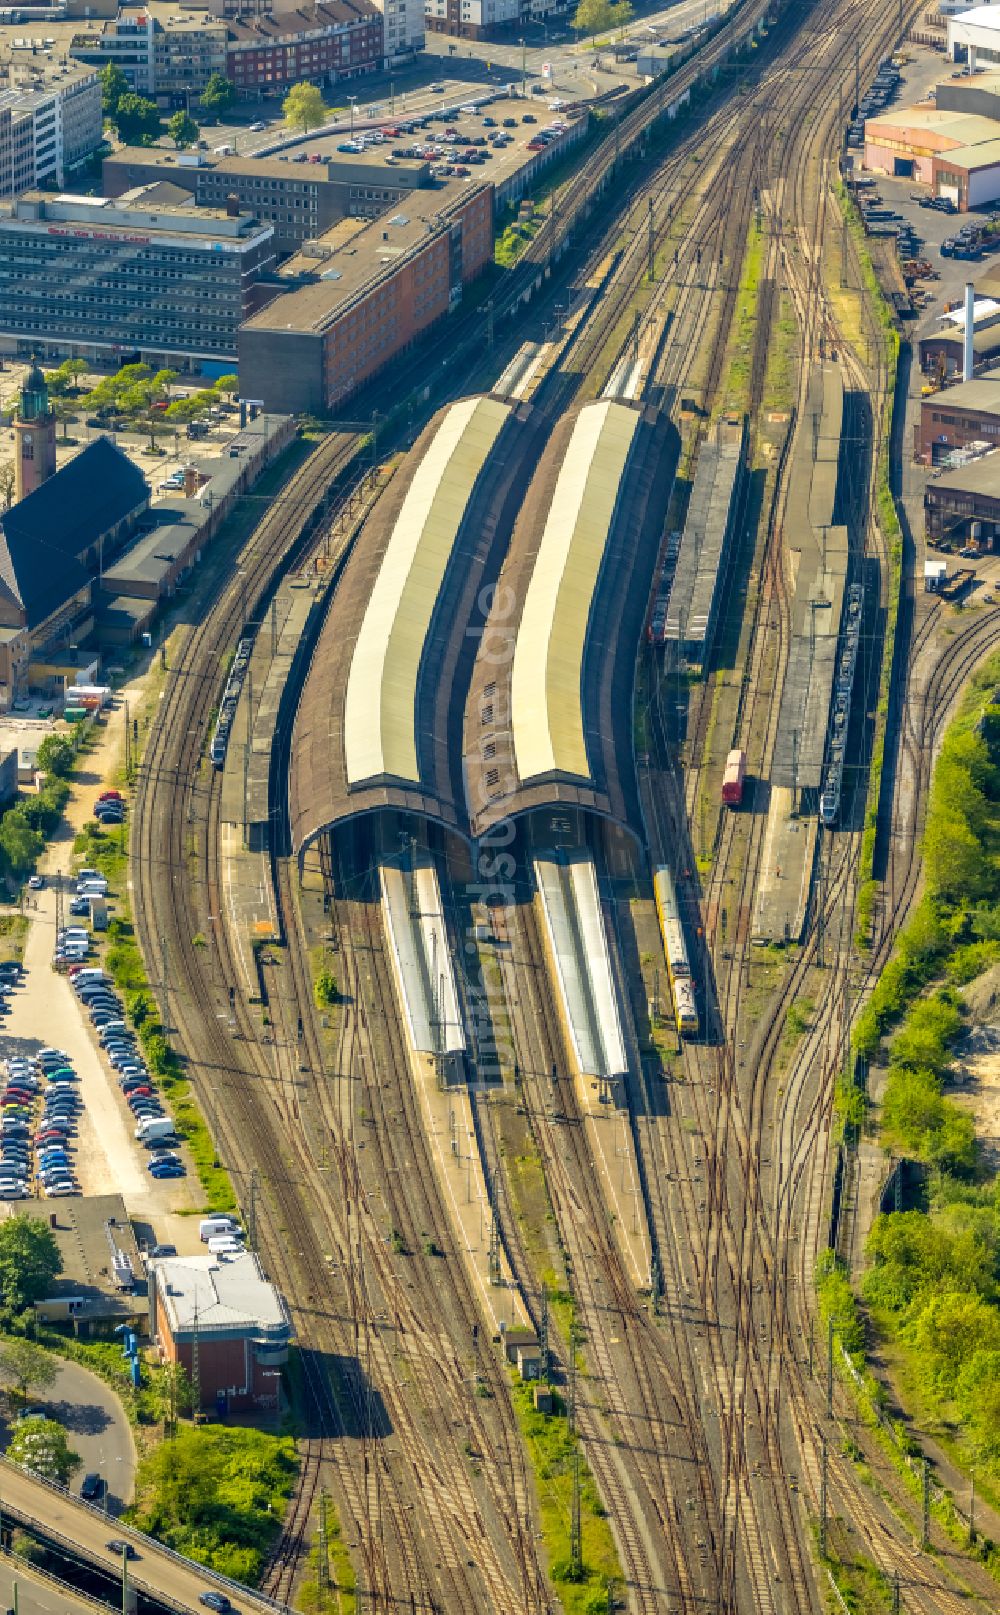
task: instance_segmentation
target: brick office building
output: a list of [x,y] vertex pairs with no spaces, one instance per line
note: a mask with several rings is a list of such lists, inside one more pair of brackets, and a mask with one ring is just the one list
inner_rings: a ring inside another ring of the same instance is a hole
[[210,1255],[157,1260],[150,1265],[150,1333],[165,1361],[181,1362],[190,1375],[193,1369],[195,1340],[197,1344],[200,1407],[220,1412],[277,1406],[279,1373],[287,1358],[293,1328],[282,1295],[265,1277],[255,1254],[248,1252],[231,1259]]
[[[453,201],[441,192],[413,193],[421,209],[381,218],[363,227],[349,220],[282,269],[290,287],[240,327],[239,366],[244,395],[263,399],[267,409],[292,413],[322,413],[335,408],[461,301],[464,286],[480,274],[493,255],[493,186],[486,184],[469,194],[456,187]],[[426,204],[433,200],[439,204],[432,213]]]
[[920,423],[916,429],[915,458],[923,464],[940,464],[951,450],[975,443],[1000,444],[1000,372],[992,371],[934,394],[921,402]]

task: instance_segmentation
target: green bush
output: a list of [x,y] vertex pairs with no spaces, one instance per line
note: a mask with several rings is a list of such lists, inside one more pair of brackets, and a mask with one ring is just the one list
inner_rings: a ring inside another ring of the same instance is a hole
[[140,1462],[136,1483],[136,1503],[128,1513],[132,1523],[174,1549],[224,1575],[252,1585],[259,1579],[269,1550],[280,1531],[282,1516],[296,1476],[297,1461],[293,1439],[242,1428],[182,1426],[175,1437],[152,1450]]

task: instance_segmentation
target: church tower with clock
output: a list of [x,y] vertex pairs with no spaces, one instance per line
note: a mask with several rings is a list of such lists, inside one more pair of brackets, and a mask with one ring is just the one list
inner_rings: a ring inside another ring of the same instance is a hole
[[44,376],[38,365],[33,363],[22,387],[13,425],[15,436],[15,500],[20,501],[35,490],[56,471],[56,418],[50,404]]

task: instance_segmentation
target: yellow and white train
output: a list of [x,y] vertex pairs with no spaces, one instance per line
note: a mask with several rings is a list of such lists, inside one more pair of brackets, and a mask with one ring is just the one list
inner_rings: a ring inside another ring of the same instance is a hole
[[696,1036],[700,1029],[696,997],[673,878],[669,867],[662,865],[657,867],[654,878],[654,887],[657,911],[678,1030],[682,1036]]

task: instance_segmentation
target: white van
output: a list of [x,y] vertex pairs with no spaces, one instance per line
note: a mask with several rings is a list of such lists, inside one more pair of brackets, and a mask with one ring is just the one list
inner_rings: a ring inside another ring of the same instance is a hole
[[240,1232],[240,1225],[233,1216],[226,1214],[218,1214],[201,1219],[199,1225],[199,1235],[202,1242],[208,1242],[211,1238],[219,1236],[231,1237],[235,1233]]
[[150,1117],[139,1123],[135,1130],[135,1138],[144,1143],[151,1143],[175,1135],[175,1124],[172,1118],[165,1116]]
[[237,1255],[245,1253],[245,1248],[241,1240],[231,1234],[227,1236],[223,1235],[214,1236],[207,1241],[209,1253],[213,1255]]

